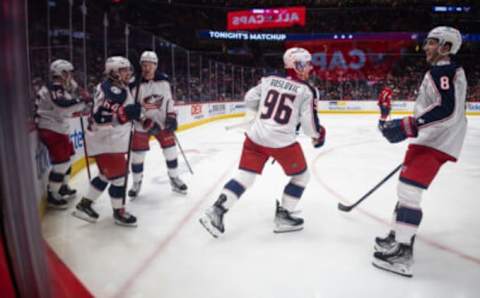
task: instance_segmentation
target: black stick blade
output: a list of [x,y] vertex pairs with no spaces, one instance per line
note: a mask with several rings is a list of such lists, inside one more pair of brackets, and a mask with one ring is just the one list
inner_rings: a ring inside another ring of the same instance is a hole
[[351,211],[352,207],[352,206],[343,205],[342,203],[338,203],[338,208],[340,211],[347,212]]

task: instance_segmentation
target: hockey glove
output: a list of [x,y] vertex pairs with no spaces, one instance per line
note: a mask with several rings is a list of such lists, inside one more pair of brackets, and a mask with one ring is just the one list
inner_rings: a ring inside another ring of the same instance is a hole
[[174,116],[167,115],[165,122],[165,128],[167,131],[174,132],[177,128],[178,125],[176,117]]
[[319,148],[323,146],[325,142],[326,134],[326,130],[321,124],[320,126],[320,131],[319,129],[320,136],[317,138],[313,138],[312,141],[314,148]]
[[397,143],[402,141],[409,137],[417,137],[418,133],[418,129],[415,117],[408,116],[410,117],[404,117],[404,118],[387,121],[381,126],[379,124],[379,127],[383,135],[389,142],[393,143]]
[[135,120],[139,120],[141,113],[141,106],[138,102],[134,104],[130,104],[125,106],[120,107],[118,111],[118,116],[119,122],[123,124],[124,123],[128,121]]
[[159,133],[161,129],[159,125],[155,122],[152,120],[147,118],[147,119],[144,120],[142,124],[144,130],[145,129],[149,135],[155,135]]
[[84,89],[80,89],[79,94],[81,100],[86,103],[93,103],[93,98],[89,93],[88,91]]

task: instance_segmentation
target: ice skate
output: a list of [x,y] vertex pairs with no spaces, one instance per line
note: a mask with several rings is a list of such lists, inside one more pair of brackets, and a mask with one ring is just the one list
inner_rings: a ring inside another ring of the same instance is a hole
[[83,199],[76,205],[75,209],[72,214],[73,216],[91,223],[95,223],[98,219],[99,218],[99,214],[92,208],[93,201],[89,199],[85,198],[81,198]]
[[128,191],[128,196],[133,200],[137,198],[139,193],[141,189],[142,184],[142,180],[140,180],[136,182],[133,182],[132,188]]
[[59,190],[59,194],[61,195],[63,199],[69,200],[73,200],[76,196],[77,191],[75,189],[69,188],[71,187],[67,184],[63,184]]
[[170,182],[172,189],[172,191],[182,194],[187,194],[187,190],[188,188],[186,184],[178,177],[168,177],[170,178]]
[[224,231],[223,217],[227,210],[223,207],[222,203],[226,200],[226,196],[222,193],[213,206],[208,209],[203,217],[199,219],[200,222],[204,227],[212,236],[216,238],[221,235]]
[[136,217],[126,211],[124,207],[120,209],[114,209],[113,214],[114,219],[116,224],[118,225],[132,227],[136,227],[137,225],[137,221]]
[[395,243],[394,247],[390,251],[384,252],[375,252],[372,264],[376,267],[397,274],[407,277],[412,277],[413,275],[412,271],[413,259],[413,250],[411,246],[407,244],[399,243]]
[[50,191],[48,191],[47,200],[48,207],[54,209],[60,210],[64,210],[68,208],[68,201],[63,198],[62,197],[60,194],[56,194]]
[[274,232],[277,233],[290,232],[302,230],[304,221],[302,218],[292,216],[292,213],[280,206],[280,204],[277,200],[276,204],[275,225]]
[[382,238],[383,237],[376,237],[375,239],[375,243],[374,248],[376,252],[380,252],[384,253],[391,250],[397,243],[395,240],[395,233],[392,229],[387,236]]

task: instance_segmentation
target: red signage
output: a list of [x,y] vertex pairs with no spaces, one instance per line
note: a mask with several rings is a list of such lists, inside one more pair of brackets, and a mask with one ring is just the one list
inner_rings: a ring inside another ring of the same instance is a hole
[[286,42],[287,49],[294,46],[308,49],[312,55],[312,62],[316,74],[320,79],[335,81],[340,81],[362,79],[366,79],[370,81],[376,81],[384,78],[391,70],[395,62],[400,58],[403,51],[407,48],[414,45],[414,41],[372,41],[322,40],[322,41]]
[[236,11],[228,12],[227,19],[227,28],[229,31],[271,28],[275,28],[290,27],[296,25],[304,26],[306,19],[306,11],[305,7],[285,7],[281,8],[255,9],[241,11]]
[[192,104],[191,107],[191,113],[192,117],[193,115],[197,115],[202,113],[202,105],[200,104]]

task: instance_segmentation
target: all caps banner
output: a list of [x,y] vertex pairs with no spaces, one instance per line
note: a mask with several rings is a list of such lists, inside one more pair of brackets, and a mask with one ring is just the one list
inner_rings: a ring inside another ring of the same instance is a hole
[[228,12],[227,17],[227,28],[229,31],[240,30],[252,30],[257,29],[290,27],[296,25],[304,26],[306,21],[306,12],[305,7],[287,7],[283,8],[253,9],[249,10]]

